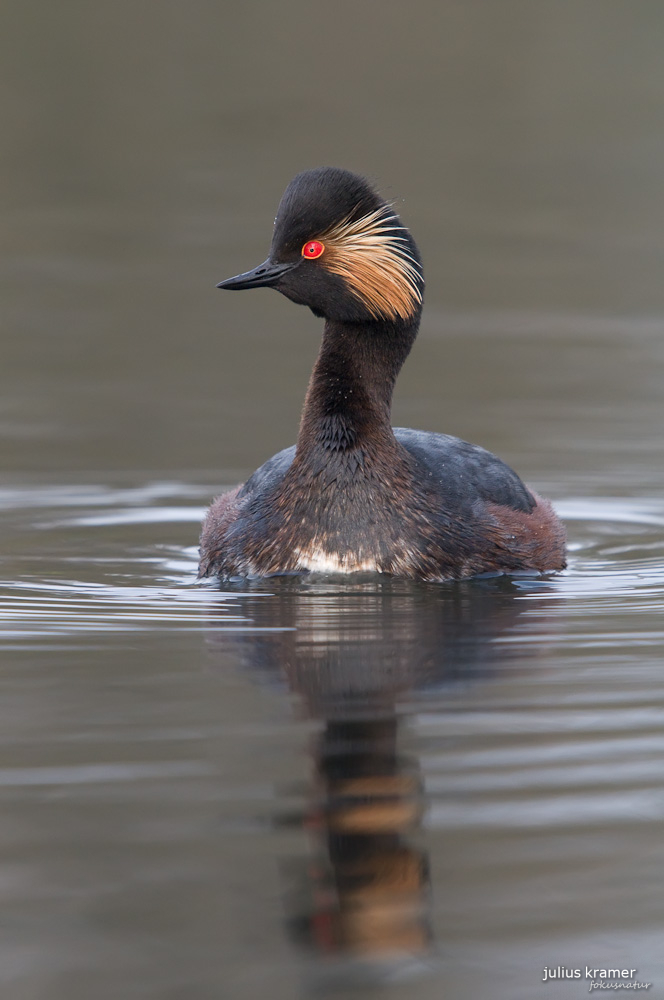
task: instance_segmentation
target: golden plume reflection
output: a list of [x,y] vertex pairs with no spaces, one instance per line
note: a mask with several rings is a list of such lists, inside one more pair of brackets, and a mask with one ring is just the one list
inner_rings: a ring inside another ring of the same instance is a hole
[[431,938],[427,903],[429,882],[427,856],[411,839],[420,824],[422,811],[420,781],[411,760],[400,758],[397,749],[398,721],[396,715],[376,719],[328,720],[314,753],[317,792],[306,820],[319,861],[310,867],[313,905],[305,916],[305,937],[321,954],[345,954],[366,958],[426,954]]
[[521,646],[495,642],[513,633],[526,610],[533,611],[537,600],[520,601],[518,585],[504,578],[451,585],[431,585],[375,578],[343,584],[288,578],[267,580],[233,604],[256,631],[210,633],[214,650],[232,653],[245,669],[267,682],[278,680],[297,696],[308,718],[319,720],[322,728],[308,744],[313,773],[301,822],[310,843],[307,857],[284,869],[286,908],[291,936],[320,957],[345,959],[377,969],[405,961],[426,960],[434,953],[429,865],[421,821],[426,807],[416,754],[402,750],[404,722],[419,709],[443,707],[461,687],[487,680],[508,657],[513,666]]

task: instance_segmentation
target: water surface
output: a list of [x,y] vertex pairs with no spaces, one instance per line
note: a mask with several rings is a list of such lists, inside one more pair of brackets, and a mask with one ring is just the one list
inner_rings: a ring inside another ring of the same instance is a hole
[[[294,0],[263,10],[198,1],[179,7],[9,4],[2,39],[5,236],[0,423],[0,719],[0,909],[0,993],[4,1000],[246,1000],[318,995],[510,1000],[581,996],[587,982],[542,982],[544,966],[634,968],[653,996],[664,984],[663,920],[664,593],[663,72],[660,5],[587,2],[337,5],[335,14]],[[306,578],[224,587],[195,581],[198,527],[208,500],[293,440],[321,323],[271,292],[222,297],[214,283],[264,259],[279,193],[295,171],[325,162],[362,170],[392,195],[423,249],[428,283],[422,333],[397,385],[394,423],[454,433],[496,451],[554,503],[569,528],[570,568],[559,576],[423,585],[378,578]]]

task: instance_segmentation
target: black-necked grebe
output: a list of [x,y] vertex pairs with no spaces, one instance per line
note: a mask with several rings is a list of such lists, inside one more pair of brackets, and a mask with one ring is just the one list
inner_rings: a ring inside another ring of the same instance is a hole
[[326,319],[322,344],[307,391],[297,444],[273,456],[243,485],[217,498],[208,511],[201,537],[200,576],[251,577],[311,571],[342,573],[369,571],[431,581],[461,579],[488,572],[553,571],[565,568],[565,531],[549,502],[528,489],[512,469],[486,450],[450,436],[390,426],[390,410],[394,383],[416,337],[422,309],[424,281],[418,248],[397,215],[363,178],[340,168],[320,168],[298,174],[288,186],[279,206],[269,258],[261,266],[217,285],[230,290],[269,286]]

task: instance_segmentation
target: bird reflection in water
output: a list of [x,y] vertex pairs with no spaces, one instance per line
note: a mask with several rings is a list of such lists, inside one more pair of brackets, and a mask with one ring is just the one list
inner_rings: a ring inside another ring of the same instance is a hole
[[296,940],[313,948],[319,956],[350,960],[354,970],[382,974],[419,966],[427,968],[433,948],[428,862],[421,827],[425,804],[416,757],[400,750],[402,723],[422,707],[442,709],[459,689],[490,676],[507,654],[513,663],[516,649],[494,641],[512,633],[529,602],[518,601],[516,584],[504,578],[449,585],[432,585],[385,579],[337,583],[283,578],[264,581],[234,604],[261,632],[212,632],[210,639],[217,652],[232,653],[247,670],[268,680],[286,680],[289,690],[297,695],[308,716],[321,721],[323,730],[312,741],[314,781],[302,821],[310,840],[309,856],[292,865],[287,873],[289,926]]
[[346,953],[364,957],[420,955],[428,951],[430,934],[427,910],[428,870],[424,853],[408,839],[421,820],[421,797],[418,777],[412,764],[397,754],[397,716],[328,722],[314,752],[318,792],[306,821],[318,846],[320,859],[310,865],[313,904],[302,925],[306,936],[323,954]]

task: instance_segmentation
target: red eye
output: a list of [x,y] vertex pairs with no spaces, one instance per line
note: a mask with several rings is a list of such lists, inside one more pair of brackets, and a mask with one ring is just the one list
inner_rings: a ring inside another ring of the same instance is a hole
[[320,242],[315,240],[305,244],[302,249],[302,256],[309,259],[314,259],[320,257],[323,253],[325,249],[324,245]]

